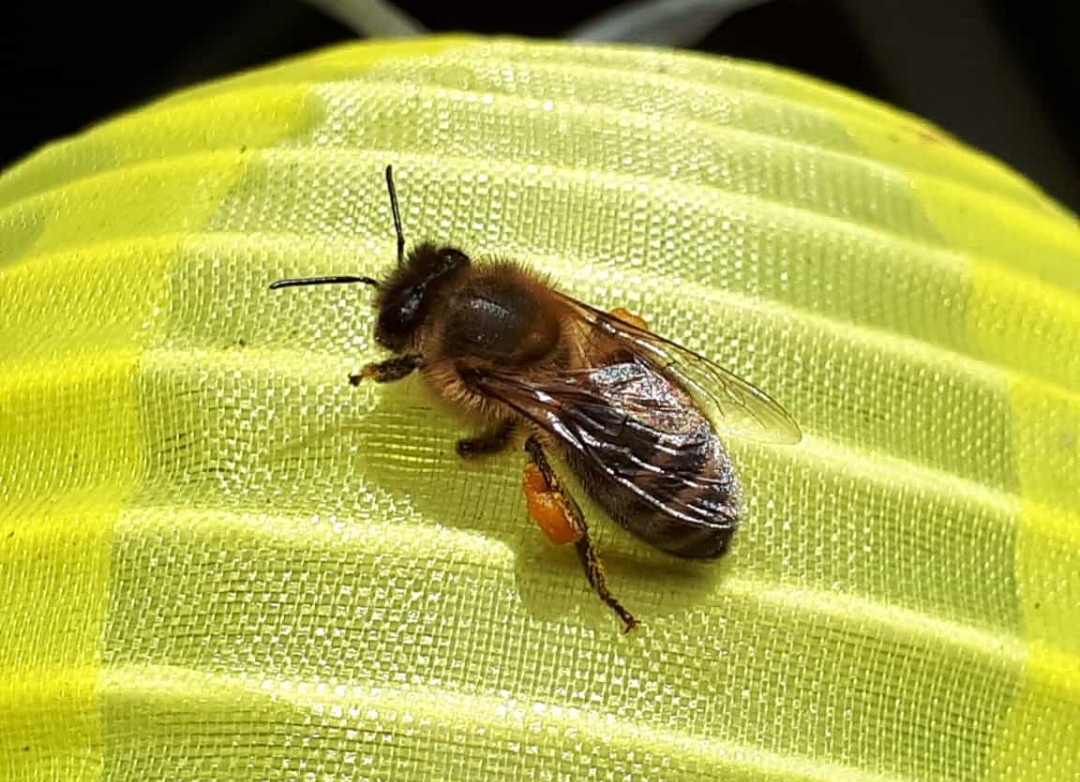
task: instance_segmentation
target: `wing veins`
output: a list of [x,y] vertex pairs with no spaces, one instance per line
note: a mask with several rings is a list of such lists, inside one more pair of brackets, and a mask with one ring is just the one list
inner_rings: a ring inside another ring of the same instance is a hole
[[[795,443],[801,441],[801,432],[796,422],[778,403],[759,389],[696,352],[563,294],[559,294],[561,299],[583,319],[607,335],[628,345],[631,350],[648,357],[659,372],[678,379],[695,398],[713,413],[714,423],[728,433],[766,442]],[[707,382],[696,376],[703,375]]]
[[[580,387],[555,391],[529,383],[509,375],[492,373],[480,376],[477,381],[485,387],[485,392],[503,402],[525,418],[552,434],[585,458],[605,475],[652,507],[691,526],[728,529],[731,521],[718,514],[727,524],[717,524],[716,510],[692,505],[679,498],[678,503],[683,510],[659,499],[614,469],[594,452],[594,447],[587,445],[583,437],[564,423],[557,397],[561,398],[590,396],[600,400],[600,404],[610,408],[610,403],[601,396]],[[541,414],[503,391],[510,387],[531,402],[540,405]],[[631,453],[635,462],[655,470],[655,465],[647,465]],[[685,486],[694,486],[693,482],[687,482]]]

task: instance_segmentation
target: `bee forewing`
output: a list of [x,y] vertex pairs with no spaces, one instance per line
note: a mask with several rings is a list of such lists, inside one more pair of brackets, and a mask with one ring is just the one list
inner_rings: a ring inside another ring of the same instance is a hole
[[584,319],[607,334],[621,341],[631,350],[650,359],[663,371],[676,378],[697,401],[716,427],[718,433],[769,443],[792,444],[801,442],[802,434],[798,425],[785,409],[758,388],[697,353],[628,322],[562,294],[563,299]]
[[699,402],[720,433],[767,443],[794,444],[801,441],[802,433],[796,422],[780,405],[754,386],[699,356],[697,362],[681,361],[667,367]]

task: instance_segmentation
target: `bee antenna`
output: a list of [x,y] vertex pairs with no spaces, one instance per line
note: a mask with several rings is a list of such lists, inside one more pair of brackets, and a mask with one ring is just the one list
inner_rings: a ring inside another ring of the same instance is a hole
[[397,240],[397,261],[399,267],[403,265],[405,260],[404,255],[405,241],[396,191],[393,179],[392,169],[392,165],[387,165],[385,173]]
[[280,280],[273,283],[268,287],[271,289],[278,289],[288,287],[329,284],[348,283],[363,283],[377,288],[381,286],[379,281],[369,277],[343,276],[329,276],[325,277],[286,279]]

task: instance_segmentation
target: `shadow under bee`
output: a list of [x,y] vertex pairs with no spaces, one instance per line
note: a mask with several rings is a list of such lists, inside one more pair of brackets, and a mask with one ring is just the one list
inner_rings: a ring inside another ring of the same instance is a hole
[[[344,415],[336,420],[317,419],[274,449],[274,462],[332,462],[340,480],[393,496],[432,523],[481,535],[504,545],[514,553],[517,590],[529,614],[544,620],[566,619],[600,629],[611,626],[611,617],[582,577],[580,563],[572,545],[553,547],[528,516],[522,485],[524,469],[528,461],[520,436],[508,450],[488,457],[464,460],[455,453],[456,440],[475,433],[468,426],[434,403],[416,378],[374,391],[374,406],[359,416]],[[735,551],[720,562],[698,563],[669,556],[634,538],[603,513],[578,486],[569,471],[560,465],[559,471],[582,506],[594,540],[606,564],[612,590],[639,615],[645,625],[663,617],[677,616],[709,600],[734,562]],[[326,481],[324,498],[330,505],[339,505],[340,481]],[[352,393],[342,372],[343,394]]]

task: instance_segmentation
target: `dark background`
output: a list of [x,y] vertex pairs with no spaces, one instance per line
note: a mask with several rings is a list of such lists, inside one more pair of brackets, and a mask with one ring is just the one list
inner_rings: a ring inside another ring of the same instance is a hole
[[[775,0],[730,16],[699,43],[697,49],[780,64],[848,86],[928,118],[964,140],[1007,161],[1075,211],[1080,212],[1080,40],[1080,3],[1076,0]],[[0,165],[5,166],[46,142],[179,87],[355,37],[351,31],[301,0],[192,0],[182,3],[144,5],[137,10],[106,3],[34,4],[9,0],[0,18],[0,54],[5,98]],[[402,0],[397,4],[432,31],[465,31],[559,38],[575,25],[615,3],[583,0],[567,5],[464,1]]]

